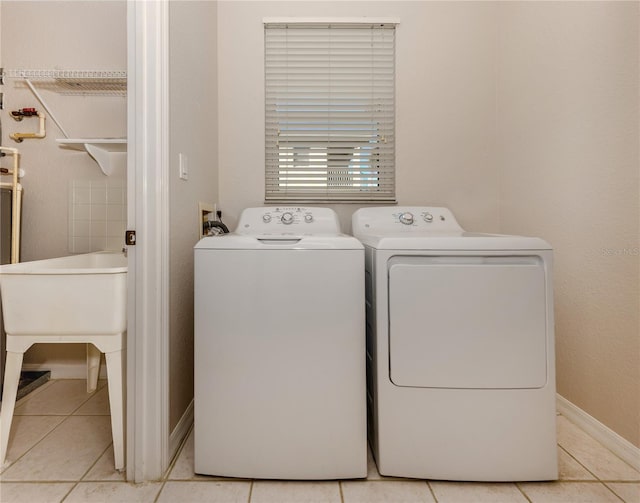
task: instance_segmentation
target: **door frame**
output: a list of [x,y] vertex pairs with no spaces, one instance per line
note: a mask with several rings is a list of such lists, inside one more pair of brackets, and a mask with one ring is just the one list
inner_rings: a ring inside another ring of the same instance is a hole
[[127,348],[127,420],[126,479],[138,483],[162,478],[169,464],[169,179],[169,90],[168,65],[169,57],[168,0],[144,1],[127,2],[128,101],[127,108],[128,141],[127,174],[128,229],[136,231],[136,244],[128,247],[128,325]]

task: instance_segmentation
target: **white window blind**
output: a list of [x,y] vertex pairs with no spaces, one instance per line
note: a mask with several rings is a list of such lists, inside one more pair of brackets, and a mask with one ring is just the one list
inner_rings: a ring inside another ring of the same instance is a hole
[[395,201],[395,24],[360,24],[265,23],[266,185],[265,200],[273,201]]

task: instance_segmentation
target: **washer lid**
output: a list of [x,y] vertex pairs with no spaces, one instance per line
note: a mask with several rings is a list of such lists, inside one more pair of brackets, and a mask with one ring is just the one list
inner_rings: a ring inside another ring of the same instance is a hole
[[314,234],[310,235],[289,233],[253,235],[244,235],[233,233],[217,236],[205,237],[195,245],[195,249],[236,250],[363,250],[363,246],[355,237],[339,234]]

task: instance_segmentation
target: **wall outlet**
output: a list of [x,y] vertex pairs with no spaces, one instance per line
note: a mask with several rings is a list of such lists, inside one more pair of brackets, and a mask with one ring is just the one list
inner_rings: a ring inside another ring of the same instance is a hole
[[211,217],[215,218],[215,213],[217,205],[218,204],[214,204],[199,202],[198,209],[198,221],[199,235],[200,239],[207,235],[207,229],[205,229],[205,223],[209,221]]

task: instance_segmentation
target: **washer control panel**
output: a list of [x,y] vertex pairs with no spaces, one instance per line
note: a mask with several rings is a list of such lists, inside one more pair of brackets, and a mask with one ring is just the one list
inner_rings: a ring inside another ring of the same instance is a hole
[[430,231],[439,232],[462,232],[462,229],[449,209],[440,207],[379,207],[377,208],[361,208],[354,213],[352,222],[354,233],[358,230],[360,232],[364,231],[368,233],[375,232],[426,232]]
[[254,234],[258,235],[265,234],[340,234],[340,228],[337,216],[333,210],[329,208],[286,206],[274,207],[247,208],[242,213],[236,232],[242,234]]

